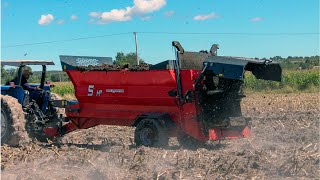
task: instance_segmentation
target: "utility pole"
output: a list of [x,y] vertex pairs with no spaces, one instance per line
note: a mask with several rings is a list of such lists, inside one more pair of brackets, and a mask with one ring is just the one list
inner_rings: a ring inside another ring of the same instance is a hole
[[137,32],[133,32],[133,33],[135,37],[135,41],[136,53],[136,57],[137,65],[139,65],[138,51],[138,47],[137,36]]

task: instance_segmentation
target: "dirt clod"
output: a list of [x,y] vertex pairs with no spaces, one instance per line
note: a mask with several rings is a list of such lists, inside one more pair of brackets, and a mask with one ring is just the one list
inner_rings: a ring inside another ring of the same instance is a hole
[[122,66],[120,65],[114,65],[104,64],[95,66],[91,65],[87,66],[78,66],[77,69],[81,71],[118,71],[122,70],[137,71],[145,71],[150,69],[150,65],[145,63],[141,63],[140,65],[131,65],[127,64]]

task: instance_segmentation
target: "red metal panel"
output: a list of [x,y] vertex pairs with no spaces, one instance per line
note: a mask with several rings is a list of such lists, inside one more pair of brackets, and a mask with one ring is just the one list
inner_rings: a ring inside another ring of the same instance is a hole
[[247,126],[241,129],[236,128],[230,129],[226,129],[214,128],[210,130],[209,131],[209,140],[216,141],[216,140],[233,139],[241,138],[245,137],[246,138],[250,136],[250,128]]
[[75,88],[75,94],[79,102],[80,113],[67,113],[68,117],[74,117],[89,118],[92,120],[104,120],[103,124],[109,124],[115,121],[120,125],[132,125],[134,119],[139,115],[150,112],[163,112],[168,113],[173,117],[176,122],[180,120],[179,115],[180,110],[175,97],[170,97],[168,94],[169,91],[176,89],[176,82],[175,75],[173,70],[162,70],[140,71],[136,72],[132,71],[111,71],[107,72],[103,71],[84,71],[68,70],[67,72],[73,83]]
[[135,105],[139,104],[144,105],[156,105],[154,106],[162,105],[175,106],[174,98],[168,96],[168,91],[176,89],[176,81],[172,70],[159,70],[135,72],[131,71],[112,71],[108,72],[100,71],[79,71],[71,70],[67,72],[73,83],[75,88],[75,95],[80,103],[111,104],[124,104],[129,105],[133,104]]
[[[181,109],[182,123],[181,121],[183,131],[187,134],[201,141],[209,140],[208,139],[208,137],[203,133],[201,121],[197,121],[197,110],[196,108],[197,104],[196,100],[191,103],[187,103],[183,104]],[[181,72],[182,94],[185,95],[188,90],[194,91],[194,82],[200,72],[201,71],[191,70],[181,70]]]

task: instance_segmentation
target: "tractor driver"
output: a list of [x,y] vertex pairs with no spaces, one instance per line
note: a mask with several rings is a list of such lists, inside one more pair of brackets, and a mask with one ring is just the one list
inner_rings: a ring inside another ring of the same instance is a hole
[[[27,80],[29,79],[30,75],[34,74],[29,70],[28,69],[24,69],[22,74],[21,81],[21,86],[22,86],[24,90],[29,90],[27,91],[34,90],[41,90],[41,88],[37,87],[33,87],[29,84]],[[18,77],[14,77],[16,78],[11,81],[10,82],[15,82],[13,83],[18,84],[17,79],[18,81]],[[7,85],[11,84],[9,82],[8,81]]]

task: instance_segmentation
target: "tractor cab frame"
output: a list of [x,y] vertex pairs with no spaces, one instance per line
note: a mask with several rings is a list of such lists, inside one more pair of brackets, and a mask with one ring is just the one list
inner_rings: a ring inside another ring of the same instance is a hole
[[43,89],[45,84],[46,68],[47,65],[55,65],[52,61],[34,60],[2,60],[1,63],[1,65],[9,66],[13,66],[18,67],[18,76],[17,74],[18,79],[17,82],[19,82],[15,85],[21,86],[22,70],[26,65],[41,65],[42,67],[42,71],[40,84],[40,88]]
[[22,87],[21,83],[23,68],[28,65],[38,65],[42,66],[42,70],[40,84],[33,84],[30,86],[38,86],[42,89],[48,91],[50,91],[50,85],[46,85],[45,79],[46,75],[46,66],[49,65],[55,65],[52,61],[34,60],[1,60],[1,65],[18,67],[17,80],[16,84],[2,85],[1,86],[1,94],[4,95],[8,95],[13,97],[17,99],[20,104],[25,105],[26,105],[23,101],[25,96],[25,92]]

